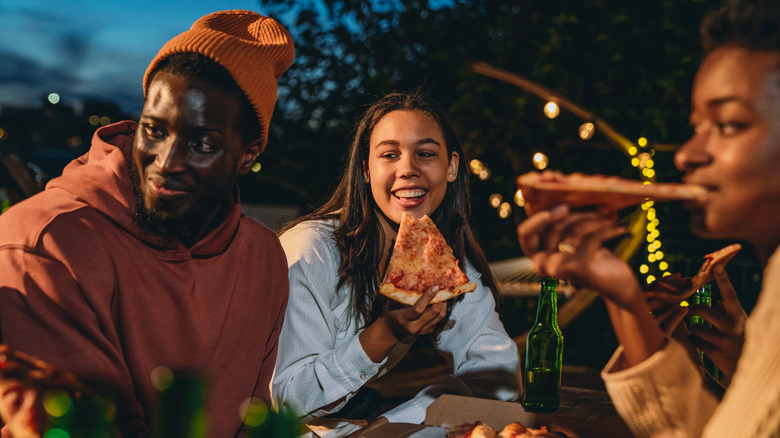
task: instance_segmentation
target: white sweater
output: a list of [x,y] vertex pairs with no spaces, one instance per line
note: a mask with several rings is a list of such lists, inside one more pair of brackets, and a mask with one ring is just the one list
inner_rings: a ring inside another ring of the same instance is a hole
[[668,436],[683,438],[693,437],[716,438],[748,437],[753,438],[780,437],[780,251],[776,250],[765,269],[760,297],[746,324],[746,340],[733,379],[721,402],[705,388],[702,376],[690,357],[679,343],[673,341],[644,362],[626,370],[622,365],[622,346],[618,349],[603,371],[602,376],[618,411],[638,438]]

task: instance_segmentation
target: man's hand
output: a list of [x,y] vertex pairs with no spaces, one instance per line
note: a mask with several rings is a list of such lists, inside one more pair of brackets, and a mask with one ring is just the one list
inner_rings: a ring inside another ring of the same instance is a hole
[[2,426],[0,430],[0,438],[28,438],[41,436],[48,419],[43,404],[43,395],[47,390],[57,387],[78,394],[86,392],[86,388],[72,375],[56,368],[45,362],[22,352],[16,351],[5,345],[0,345],[0,418]]

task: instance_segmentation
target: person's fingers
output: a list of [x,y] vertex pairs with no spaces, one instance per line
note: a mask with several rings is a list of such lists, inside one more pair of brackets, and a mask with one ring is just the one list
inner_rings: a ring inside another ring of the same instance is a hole
[[604,243],[624,234],[626,230],[624,226],[620,226],[608,221],[603,220],[598,222],[599,227],[594,227],[583,234],[578,244],[578,248],[585,254],[590,254],[601,247]]
[[732,319],[747,317],[742,307],[735,290],[727,275],[723,264],[716,264],[713,268],[713,275],[718,286],[723,304],[724,313],[732,317]]
[[723,315],[713,308],[703,304],[691,305],[689,311],[689,316],[696,316],[700,317],[717,328],[719,330],[726,330],[729,326],[729,322]]
[[559,205],[547,210],[545,210],[535,213],[519,224],[517,228],[518,240],[525,255],[529,256],[539,251],[540,243],[540,236],[547,228],[550,224],[554,223],[568,214],[569,210],[568,206],[564,205]]
[[437,303],[435,306],[443,305],[439,308],[435,308],[433,307],[430,309],[432,318],[428,321],[424,323],[418,331],[417,334],[422,335],[428,334],[432,332],[435,328],[442,320],[446,315],[446,305],[443,303]]
[[441,302],[431,305],[419,319],[420,325],[423,326],[433,322],[435,326],[435,324],[442,320],[446,314],[446,303]]
[[671,308],[666,311],[663,318],[656,317],[659,322],[659,326],[665,335],[671,335],[678,326],[680,326],[687,315],[687,308],[678,306],[675,308]]
[[717,345],[718,345],[723,338],[722,334],[716,330],[705,325],[699,324],[693,324],[689,331],[692,338],[692,342],[697,346],[706,348],[711,351]]
[[[584,235],[588,235],[599,229],[612,224],[612,221],[601,216],[594,212],[589,212],[574,212],[562,218],[549,227],[542,243],[542,249],[551,252],[556,252],[560,251],[569,252],[575,251]],[[561,244],[568,245],[570,251],[563,251]]]
[[435,297],[439,290],[439,286],[434,285],[426,290],[420,297],[417,301],[412,308],[418,317],[423,314],[430,303]]

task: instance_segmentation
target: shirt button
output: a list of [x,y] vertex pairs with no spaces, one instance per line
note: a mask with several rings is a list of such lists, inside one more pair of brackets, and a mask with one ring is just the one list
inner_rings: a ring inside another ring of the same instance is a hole
[[366,374],[362,373],[360,375],[360,379],[362,380],[366,379]]

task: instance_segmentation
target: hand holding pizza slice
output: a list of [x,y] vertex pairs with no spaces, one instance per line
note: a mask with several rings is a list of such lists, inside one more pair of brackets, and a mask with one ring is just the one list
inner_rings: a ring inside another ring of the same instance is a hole
[[438,286],[439,290],[430,304],[441,302],[476,289],[476,284],[470,282],[465,273],[460,269],[451,249],[431,219],[427,216],[418,219],[404,212],[384,280],[380,286],[379,293],[403,304],[414,305],[423,293],[432,286]]
[[651,283],[645,287],[645,298],[652,310],[656,310],[669,304],[677,304],[683,301],[692,295],[700,288],[713,280],[713,274],[712,269],[717,264],[721,264],[726,265],[742,247],[740,244],[733,244],[704,256],[704,262],[695,276],[691,278],[685,277],[681,277],[677,274],[670,276],[664,277]]

